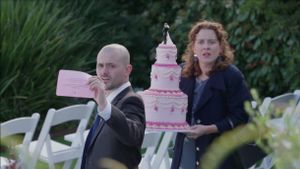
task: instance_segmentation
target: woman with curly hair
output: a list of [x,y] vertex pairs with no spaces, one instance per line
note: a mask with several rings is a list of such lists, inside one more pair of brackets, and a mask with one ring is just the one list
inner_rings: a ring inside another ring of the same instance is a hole
[[[225,132],[247,122],[248,116],[244,109],[244,102],[251,99],[244,77],[237,67],[232,64],[234,59],[233,49],[232,51],[227,40],[228,36],[222,25],[220,23],[209,21],[202,21],[195,24],[189,32],[187,48],[182,58],[184,62],[180,84],[180,88],[184,93],[188,95],[188,111],[186,119],[190,126],[190,131],[183,133],[178,133],[176,139],[174,150],[175,150],[172,163],[172,169],[176,169],[180,168],[187,169],[193,169],[198,168],[201,162],[201,158],[211,143],[218,137]],[[238,169],[242,167],[233,153],[221,164],[220,169]]]

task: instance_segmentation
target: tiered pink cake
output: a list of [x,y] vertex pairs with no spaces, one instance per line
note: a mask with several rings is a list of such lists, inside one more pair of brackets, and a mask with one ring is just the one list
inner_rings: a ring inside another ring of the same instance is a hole
[[177,48],[173,43],[167,31],[166,33],[166,43],[162,42],[156,49],[156,62],[152,65],[151,74],[151,84],[150,88],[140,93],[144,101],[145,106],[146,120],[146,125],[147,129],[172,130],[178,131],[182,130],[186,130],[188,126],[186,122],[187,102],[187,97],[179,88],[179,84],[181,71],[181,67],[176,63],[177,53]]

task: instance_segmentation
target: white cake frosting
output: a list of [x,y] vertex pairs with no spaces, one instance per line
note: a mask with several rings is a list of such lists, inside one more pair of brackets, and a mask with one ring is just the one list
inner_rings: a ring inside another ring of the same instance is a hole
[[171,130],[185,130],[188,126],[186,122],[187,102],[187,97],[179,88],[179,84],[181,71],[181,67],[176,63],[177,55],[177,50],[176,46],[172,41],[167,31],[166,41],[165,45],[163,41],[157,48],[156,51],[156,62],[152,65],[151,74],[151,83],[150,88],[140,93],[144,101],[145,106],[146,120],[146,125],[148,129]]
[[154,63],[165,64],[171,64],[177,65],[176,58],[177,60],[177,49],[175,45],[172,41],[169,35],[169,33],[167,33],[166,39],[166,43],[165,45],[163,41],[161,44],[160,43],[157,49],[156,47],[156,62]]
[[179,86],[180,76],[181,70],[180,66],[176,65],[170,65],[158,64],[154,64],[153,66],[152,64],[151,77],[151,84],[150,88],[152,89],[167,90],[178,90]]

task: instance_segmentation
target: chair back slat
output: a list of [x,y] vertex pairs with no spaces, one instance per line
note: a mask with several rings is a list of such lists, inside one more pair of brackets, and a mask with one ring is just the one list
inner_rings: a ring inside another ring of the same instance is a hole
[[6,137],[18,134],[25,134],[24,138],[23,139],[23,143],[29,143],[32,139],[34,133],[36,129],[37,124],[39,120],[40,116],[38,113],[34,113],[31,117],[22,117],[14,119],[1,123],[1,139],[5,137]]
[[[39,113],[35,113],[30,117],[23,117],[17,118],[4,122],[0,124],[1,134],[0,132],[1,139],[5,138],[6,137],[13,136],[19,134],[24,134],[23,141],[22,139],[22,144],[16,147],[16,150],[18,150],[18,156],[19,160],[17,165],[21,167],[22,168],[29,168],[28,165],[29,165],[29,161],[31,161],[31,157],[29,157],[29,153],[28,148],[29,144],[32,140],[34,134],[36,130],[37,125],[40,118],[40,114]],[[1,157],[1,159],[5,159],[3,158]]]
[[87,118],[92,114],[90,114],[84,112],[89,112],[89,107],[88,107],[85,105],[74,105],[69,107],[60,109],[56,111],[55,115],[53,116],[52,125],[53,126],[70,121],[77,120],[79,120]]
[[[43,126],[37,141],[33,142],[31,152],[34,160],[32,163],[33,165],[32,167],[33,169],[38,159],[40,159],[49,164],[49,168],[53,168],[55,163],[64,162],[64,168],[68,168],[71,166],[72,160],[76,159],[77,160],[81,158],[82,153],[84,144],[83,142],[83,132],[86,128],[89,119],[93,111],[95,106],[95,102],[91,101],[86,104],[82,104],[74,105],[63,108],[57,110],[53,109],[49,109],[46,116]],[[56,141],[51,138],[50,134],[51,128],[58,125],[72,121],[77,121],[80,123],[77,125],[75,137],[72,142],[70,146]]]
[[[299,95],[295,93],[286,93],[272,98],[268,97],[265,98],[262,104],[259,109],[260,109],[261,114],[264,115],[268,114],[272,118],[277,118],[282,117],[284,112],[288,112],[285,110],[289,109],[289,111],[294,111],[298,102],[299,102],[300,96],[300,95]],[[276,113],[277,111],[278,113],[278,114]]]

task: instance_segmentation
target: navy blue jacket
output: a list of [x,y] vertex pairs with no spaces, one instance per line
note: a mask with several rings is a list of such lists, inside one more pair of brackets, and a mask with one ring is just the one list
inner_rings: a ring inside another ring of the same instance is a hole
[[[251,99],[251,97],[242,73],[233,64],[226,68],[226,69],[214,72],[210,77],[207,82],[201,97],[198,102],[194,117],[196,124],[201,124],[206,125],[215,124],[219,131],[219,133],[206,135],[199,137],[195,140],[196,148],[196,161],[195,168],[202,162],[198,160],[202,157],[206,150],[213,141],[216,138],[226,131],[230,130],[241,124],[248,122],[248,116],[244,109],[244,102]],[[195,77],[187,78],[182,77],[180,83],[180,88],[184,93],[188,95],[188,110],[186,120],[190,125],[191,121],[193,100],[193,93],[195,86]],[[171,169],[178,169],[180,163],[183,143],[186,134],[178,133],[176,139],[174,150],[174,154]],[[233,157],[229,157],[222,165],[220,168],[225,169],[235,169]]]

